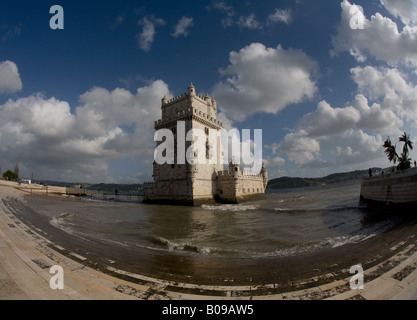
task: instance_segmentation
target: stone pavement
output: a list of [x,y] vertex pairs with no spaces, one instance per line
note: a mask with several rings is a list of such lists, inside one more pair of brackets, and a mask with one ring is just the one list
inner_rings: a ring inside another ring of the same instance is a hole
[[[417,299],[417,249],[414,244],[406,244],[391,248],[394,253],[389,259],[364,271],[364,289],[351,290],[349,284],[350,278],[332,281],[327,284],[290,292],[274,293],[279,284],[274,284],[259,286],[226,286],[198,285],[187,283],[181,283],[152,278],[108,266],[106,274],[87,266],[86,258],[74,252],[64,254],[65,248],[53,244],[43,235],[41,230],[27,226],[14,216],[3,200],[13,198],[23,201],[23,192],[16,190],[0,180],[0,299],[27,300],[112,300],[116,299],[167,300],[245,300],[249,299],[270,300],[303,299],[333,299],[337,300],[354,299],[384,300],[389,299]],[[64,289],[51,289],[50,280],[55,275],[49,273],[52,265],[62,266],[64,273]],[[306,282],[314,282],[314,279],[306,279]],[[384,269],[383,273],[377,271]]]

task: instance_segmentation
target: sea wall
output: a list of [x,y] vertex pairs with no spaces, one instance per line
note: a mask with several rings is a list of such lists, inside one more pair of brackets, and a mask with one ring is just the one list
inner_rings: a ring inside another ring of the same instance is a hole
[[46,195],[51,194],[57,194],[74,195],[81,196],[86,195],[86,193],[85,189],[75,188],[60,187],[54,186],[45,186],[33,184],[20,184],[22,185],[17,185],[16,188],[20,190],[25,191],[31,194],[42,194]]
[[381,174],[369,178],[363,179],[361,186],[360,199],[366,202],[371,202],[389,205],[393,205],[397,204],[402,205],[417,203],[417,168],[410,168],[410,169]]

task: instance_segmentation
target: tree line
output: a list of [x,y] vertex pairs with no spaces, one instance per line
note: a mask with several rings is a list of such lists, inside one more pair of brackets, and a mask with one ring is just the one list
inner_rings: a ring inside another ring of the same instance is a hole
[[[7,170],[7,171],[3,173],[3,178],[7,180],[15,180],[19,179],[19,169],[18,164],[16,164],[14,170],[15,171]],[[1,167],[0,170],[1,172]]]

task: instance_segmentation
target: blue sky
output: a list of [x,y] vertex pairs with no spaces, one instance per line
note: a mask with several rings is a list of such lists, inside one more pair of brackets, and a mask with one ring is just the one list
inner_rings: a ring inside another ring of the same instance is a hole
[[[417,104],[417,5],[416,0],[328,1],[289,0],[285,1],[205,1],[15,1],[3,4],[0,14],[0,165],[2,172],[19,164],[21,175],[43,179],[56,179],[70,181],[139,183],[151,180],[151,166],[154,148],[153,121],[160,118],[160,101],[164,94],[172,97],[185,92],[191,81],[198,93],[213,95],[219,107],[219,117],[228,128],[263,129],[263,157],[271,178],[282,176],[302,176],[315,177],[337,172],[389,165],[381,145],[389,135],[394,141],[406,130],[416,142]],[[64,9],[64,29],[51,30],[49,23],[53,15],[48,10],[57,3]],[[352,28],[350,21],[358,17],[363,24],[361,28]],[[355,4],[363,8],[363,16],[356,9]],[[417,159],[415,149],[410,156]]]

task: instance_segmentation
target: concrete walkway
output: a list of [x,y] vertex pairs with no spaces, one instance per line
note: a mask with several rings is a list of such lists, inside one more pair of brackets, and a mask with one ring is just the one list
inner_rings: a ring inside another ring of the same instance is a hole
[[[44,236],[42,231],[24,224],[12,214],[3,199],[16,199],[24,202],[24,193],[13,188],[13,184],[0,180],[0,299],[14,299],[83,300],[115,299],[178,300],[182,299],[213,300],[251,299],[270,300],[297,299],[334,299],[338,300],[353,299],[417,299],[417,249],[414,244],[407,245],[398,252],[393,246],[392,251],[396,250],[392,257],[382,263],[364,271],[364,289],[352,290],[349,284],[351,277],[307,289],[276,294],[268,294],[268,287],[272,289],[280,284],[264,285],[262,294],[259,286],[205,286],[167,281],[134,274],[108,266],[107,270],[109,274],[103,273],[86,266],[85,258],[76,253],[62,254],[66,249],[53,244]],[[50,281],[54,274],[50,274],[50,268],[55,265],[62,266],[64,273],[64,289],[51,289]],[[372,275],[383,266],[386,271],[375,279]],[[306,279],[307,282],[315,279]],[[128,281],[122,279],[133,279]]]

